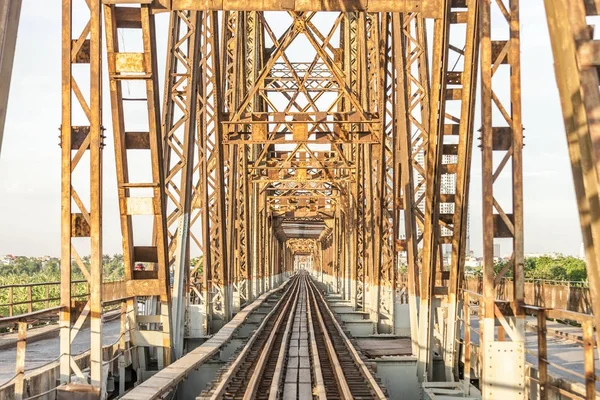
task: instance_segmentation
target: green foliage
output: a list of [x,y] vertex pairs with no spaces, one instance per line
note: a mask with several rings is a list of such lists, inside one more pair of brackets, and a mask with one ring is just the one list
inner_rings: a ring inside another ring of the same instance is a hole
[[[31,274],[16,274],[0,276],[0,316],[6,316],[10,315],[9,304],[11,301],[11,290],[9,285],[13,285],[12,290],[13,315],[16,315],[28,312],[28,301],[31,291],[32,307],[32,311],[36,311],[49,307],[59,306],[60,290],[60,272],[51,270],[49,271],[42,271]],[[84,297],[88,292],[86,283],[74,283],[72,286],[72,292],[73,296],[80,296]]]
[[555,280],[576,281],[583,281],[587,280],[586,266],[585,261],[569,256],[561,256],[554,258],[546,256],[533,259],[535,263],[533,268],[526,269],[526,278],[537,279]]
[[[524,273],[526,279],[546,280],[587,282],[586,261],[570,256],[565,256],[561,255],[557,257],[544,256],[540,257],[529,257],[524,259]],[[508,261],[500,260],[493,265],[496,275],[503,269]],[[473,273],[479,277],[482,273],[481,268],[476,268]],[[512,269],[509,269],[505,275],[508,278],[512,278]]]
[[402,275],[403,274],[407,274],[408,272],[408,266],[404,264],[401,264],[399,267],[398,273]]
[[204,257],[200,256],[199,257],[195,257],[190,259],[190,267],[194,270],[196,275],[202,276],[203,270],[203,258]]
[[[15,303],[27,303],[30,291],[33,302],[32,311],[43,309],[47,307],[53,307],[59,305],[60,291],[60,258],[46,258],[24,257],[19,256],[9,264],[0,264],[0,316],[9,316],[10,290],[8,286],[13,284],[12,291],[13,315],[21,314],[28,311],[28,305]],[[111,281],[123,279],[124,273],[123,255],[117,254],[111,256],[103,255],[103,269],[104,281]],[[85,297],[88,292],[87,283],[83,282],[72,284],[72,295]],[[76,281],[85,280],[81,272],[77,263],[72,261],[72,279]],[[89,269],[89,257],[82,257],[82,263]],[[29,287],[23,285],[42,283],[45,285],[33,285]]]
[[103,273],[105,281],[111,281],[123,279],[124,275],[124,268],[123,255],[119,254],[114,254],[112,257],[108,255],[103,255]]
[[[494,263],[494,268],[495,274],[497,274],[501,272],[505,267],[507,263],[507,261],[503,260],[499,261]],[[504,276],[507,277],[511,277],[513,276],[512,271],[512,269],[508,269]]]

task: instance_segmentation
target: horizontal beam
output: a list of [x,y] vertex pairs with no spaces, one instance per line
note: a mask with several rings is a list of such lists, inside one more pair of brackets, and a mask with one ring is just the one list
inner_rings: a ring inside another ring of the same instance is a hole
[[104,0],[104,4],[124,4],[131,3],[152,4],[156,11],[185,10],[210,11],[218,10],[235,11],[335,11],[349,12],[351,11],[366,12],[421,12],[425,18],[441,18],[442,10],[442,0],[136,0]]
[[339,199],[339,196],[327,195],[280,195],[282,196],[274,195],[268,196],[268,200],[281,200],[285,199],[298,200],[306,200],[308,201],[313,200],[321,202],[327,199]]

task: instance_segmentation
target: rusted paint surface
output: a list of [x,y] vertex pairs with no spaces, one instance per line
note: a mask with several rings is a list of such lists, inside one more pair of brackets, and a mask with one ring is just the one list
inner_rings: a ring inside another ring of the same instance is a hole
[[[566,310],[581,313],[588,314],[592,314],[592,306],[589,288],[564,284],[557,284],[541,281],[534,282],[524,282],[525,304],[549,308]],[[508,301],[513,292],[514,286],[513,281],[509,279],[503,279],[496,287],[496,299],[501,300]],[[482,293],[482,279],[470,278],[465,280],[465,289],[478,293]]]

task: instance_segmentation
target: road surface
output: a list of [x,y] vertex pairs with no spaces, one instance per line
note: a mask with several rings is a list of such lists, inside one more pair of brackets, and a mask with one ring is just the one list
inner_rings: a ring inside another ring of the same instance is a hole
[[[59,356],[59,337],[57,336],[26,344],[26,361],[25,365],[26,371],[38,368],[44,365],[57,360]],[[15,373],[16,352],[16,348],[9,348],[0,351],[0,385],[4,384],[14,377]],[[103,345],[111,344],[118,340],[120,333],[120,321],[118,320],[108,321],[102,324]],[[73,342],[72,347],[72,353],[77,354],[85,352],[90,348],[89,337],[89,328],[81,330]],[[36,332],[33,328],[29,333]]]

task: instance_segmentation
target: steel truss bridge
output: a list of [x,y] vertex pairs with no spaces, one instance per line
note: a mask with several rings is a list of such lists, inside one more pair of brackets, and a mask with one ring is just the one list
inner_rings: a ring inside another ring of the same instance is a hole
[[[152,381],[153,370],[167,371],[190,354],[189,339],[221,336],[234,317],[273,291],[296,270],[307,269],[318,275],[329,291],[373,321],[375,334],[396,334],[407,320],[416,376],[424,386],[435,381],[456,382],[469,376],[469,336],[463,307],[474,295],[463,287],[473,140],[479,139],[482,157],[484,275],[480,306],[478,385],[483,399],[525,399],[525,316],[529,312],[541,313],[539,333],[544,338],[547,311],[524,303],[523,184],[520,30],[519,0],[62,0],[62,111],[60,142],[62,153],[62,212],[60,305],[51,311],[60,312],[60,385],[81,381],[98,392],[107,385],[102,349],[103,309],[120,303],[124,327],[120,351],[126,351],[142,380]],[[600,48],[585,18],[600,14],[599,0],[545,0],[548,22],[585,247],[594,317],[583,320],[586,352],[586,397],[595,398],[593,326],[600,326],[600,313],[596,310],[600,293],[600,96],[598,72]],[[121,232],[126,277],[123,282],[102,283],[102,165],[106,150],[115,152]],[[9,83],[21,0],[0,4],[0,78]],[[89,372],[83,372],[70,348],[77,334],[90,336]],[[494,239],[511,241],[512,258],[501,271],[494,271]],[[73,271],[80,271],[91,288],[84,303],[72,301]],[[402,283],[408,299],[408,313],[399,313],[400,259],[407,261],[407,277]],[[497,300],[496,286],[509,274],[515,278],[508,300]],[[157,37],[166,38],[168,51],[164,75],[158,64]],[[539,365],[539,398],[549,398],[547,369]],[[168,31],[158,31],[154,20],[168,12]],[[0,87],[0,102],[7,104],[8,84]],[[102,110],[103,96],[110,97],[111,111]],[[509,178],[511,186],[494,185],[501,176]],[[21,324],[36,312],[12,318]],[[0,127],[4,122],[7,107],[0,107]],[[439,356],[444,366],[434,376]],[[448,263],[441,254],[452,253]],[[89,253],[89,265],[81,260]]]

